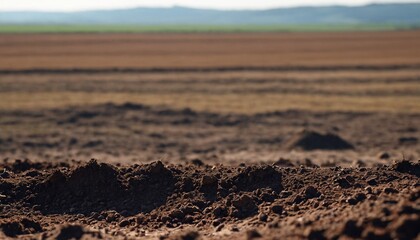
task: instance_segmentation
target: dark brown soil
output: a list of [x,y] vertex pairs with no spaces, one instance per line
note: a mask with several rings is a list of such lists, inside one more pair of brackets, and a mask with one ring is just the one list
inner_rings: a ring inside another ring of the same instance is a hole
[[3,237],[12,237],[38,239],[51,239],[148,238],[173,239],[226,238],[258,238],[328,239],[349,238],[380,239],[415,239],[419,235],[420,213],[420,163],[401,161],[389,166],[370,168],[358,168],[280,167],[274,164],[232,166],[197,164],[172,165],[158,161],[142,165],[120,166],[107,164],[92,160],[87,163],[74,162],[64,163],[36,163],[26,160],[3,162],[0,182],[1,200],[0,221]]
[[[35,167],[37,161],[69,161],[73,159],[86,160],[97,158],[104,162],[129,164],[146,163],[160,159],[183,164],[199,160],[203,163],[235,165],[242,163],[274,163],[283,158],[295,165],[312,163],[319,166],[375,166],[383,164],[391,164],[393,160],[403,159],[416,160],[420,159],[420,142],[415,140],[420,138],[420,114],[382,113],[335,112],[315,112],[291,110],[250,115],[198,112],[188,109],[173,109],[166,107],[150,106],[132,103],[118,104],[105,104],[81,107],[73,107],[49,110],[17,111],[0,111],[0,158],[17,159],[29,158],[34,161]],[[29,167],[27,163],[13,163],[24,171]]]
[[[35,111],[2,111],[0,125],[4,131],[0,137],[0,225],[2,238],[51,239],[243,239],[415,239],[419,233],[420,191],[419,180],[420,174],[418,132],[420,118],[414,114],[285,111],[251,115],[207,113],[126,103]],[[394,164],[397,159],[408,159]]]
[[344,150],[353,149],[354,147],[349,143],[336,134],[330,133],[322,134],[314,131],[304,130],[291,138],[286,144],[287,148],[292,149],[299,148],[305,150],[318,150],[316,149],[325,150]]

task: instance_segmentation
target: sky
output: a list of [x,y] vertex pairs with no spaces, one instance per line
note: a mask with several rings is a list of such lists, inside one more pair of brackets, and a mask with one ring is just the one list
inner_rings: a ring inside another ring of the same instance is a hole
[[377,1],[361,0],[230,0],[232,1],[226,0],[0,0],[0,11],[25,11],[29,10],[44,11],[71,11],[88,10],[105,9],[126,8],[146,6],[147,7],[170,7],[175,5],[180,6],[184,6],[200,8],[225,9],[265,9],[279,7],[308,6],[329,5],[362,5],[374,2],[376,3],[381,2],[385,3],[388,2],[420,2],[420,0],[405,1],[397,0],[381,0]]

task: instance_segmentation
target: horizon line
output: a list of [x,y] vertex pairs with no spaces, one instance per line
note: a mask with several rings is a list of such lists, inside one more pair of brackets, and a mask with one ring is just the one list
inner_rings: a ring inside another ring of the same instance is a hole
[[0,12],[4,13],[23,12],[51,13],[74,13],[81,12],[104,11],[110,11],[127,10],[143,8],[146,9],[167,9],[180,8],[200,10],[228,11],[262,11],[280,9],[306,8],[339,7],[350,7],[348,8],[357,7],[361,7],[375,5],[382,5],[405,4],[420,4],[420,2],[409,1],[401,2],[387,2],[373,1],[375,2],[360,4],[320,4],[314,5],[310,4],[287,6],[276,6],[264,8],[227,8],[205,7],[199,7],[184,5],[175,4],[167,6],[151,5],[142,5],[122,7],[106,8],[90,8],[74,10],[24,10],[0,10]]

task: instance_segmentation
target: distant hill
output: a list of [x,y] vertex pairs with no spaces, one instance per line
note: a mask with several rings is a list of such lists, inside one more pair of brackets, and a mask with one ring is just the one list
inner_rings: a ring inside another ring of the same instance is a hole
[[232,10],[226,11],[220,10],[196,9],[183,7],[161,8],[141,8],[112,10],[86,11],[66,13],[62,12],[0,12],[0,24],[130,24],[153,25],[161,25],[166,24],[177,25],[181,24],[226,25],[253,24],[257,25],[280,24],[399,24],[403,25],[420,24],[420,4],[416,3],[406,3],[404,4],[373,4],[364,6],[352,7],[339,6],[319,7],[306,7],[284,8],[265,10]]

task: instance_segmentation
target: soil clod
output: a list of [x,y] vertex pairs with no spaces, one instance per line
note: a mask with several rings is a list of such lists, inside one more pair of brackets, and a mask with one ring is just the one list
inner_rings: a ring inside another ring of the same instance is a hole
[[305,130],[290,138],[286,144],[286,148],[291,149],[314,150],[344,150],[353,149],[354,146],[339,136],[331,133],[322,134],[314,131]]

